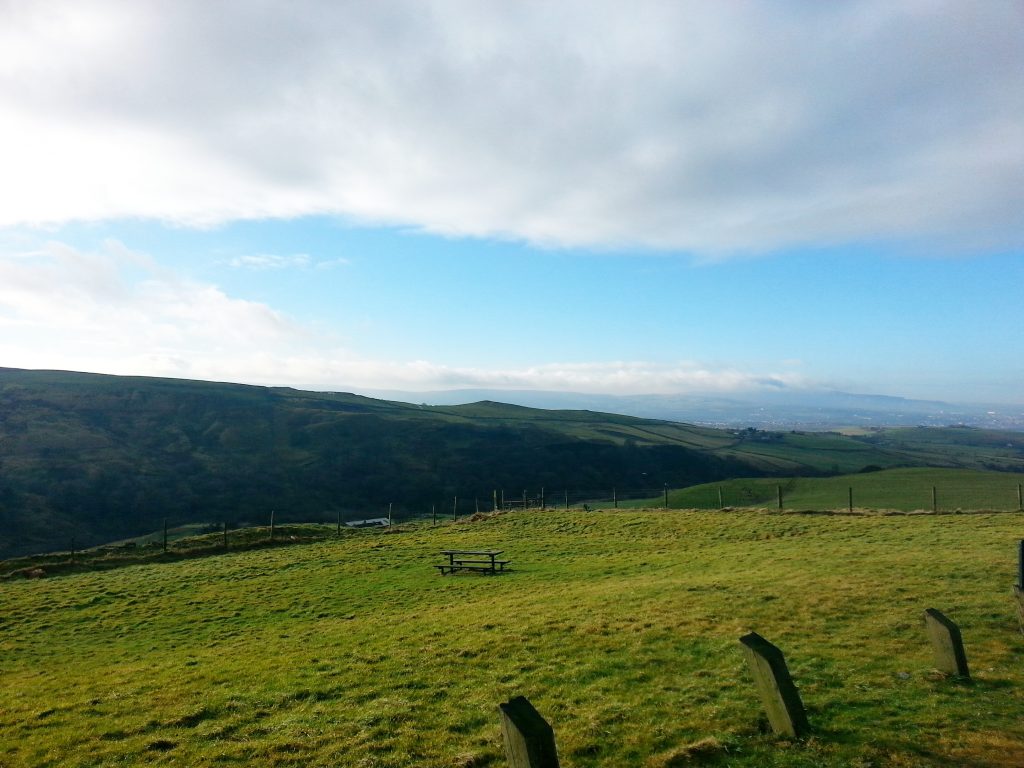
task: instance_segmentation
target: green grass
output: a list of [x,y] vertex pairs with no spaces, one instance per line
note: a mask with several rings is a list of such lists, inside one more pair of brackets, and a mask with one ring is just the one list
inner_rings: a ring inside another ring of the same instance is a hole
[[[250,766],[504,766],[496,704],[525,694],[554,726],[563,766],[890,766],[1019,765],[1024,763],[1023,640],[1010,596],[1022,523],[1019,515],[826,516],[745,512],[551,511],[507,514],[459,524],[405,526],[392,533],[361,531],[318,542],[0,584],[0,764],[7,766],[241,765]],[[808,710],[815,735],[803,742],[779,742],[763,730],[762,711],[736,640],[754,629],[783,648]],[[961,625],[974,678],[970,685],[936,677],[921,620],[924,608],[937,607]],[[502,548],[515,570],[502,576],[439,576],[431,566],[447,548]]]
[[[777,507],[778,487],[782,487],[784,508],[791,510],[840,510],[848,508],[852,487],[854,509],[859,510],[915,511],[932,509],[932,488],[936,489],[935,501],[938,511],[974,510],[1015,511],[1019,509],[1018,484],[1024,484],[1024,473],[995,472],[955,469],[905,468],[822,478],[750,478],[703,484],[669,492],[669,507],[675,509],[716,509],[721,505],[727,507]],[[634,508],[664,505],[661,497],[620,502],[620,508]]]

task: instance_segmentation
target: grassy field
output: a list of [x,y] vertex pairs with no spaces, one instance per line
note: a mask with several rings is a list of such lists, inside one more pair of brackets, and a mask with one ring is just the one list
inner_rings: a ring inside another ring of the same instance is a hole
[[[822,478],[750,478],[703,484],[669,492],[669,507],[676,509],[719,509],[719,491],[722,505],[728,507],[769,506],[776,509],[778,488],[782,486],[784,508],[792,510],[839,510],[848,508],[850,491],[852,487],[854,509],[912,511],[932,509],[932,488],[936,489],[935,501],[939,511],[971,510],[1014,511],[1019,509],[1018,484],[1024,484],[1024,473],[994,472],[956,469],[906,468]],[[658,498],[620,502],[621,507],[663,506],[663,500]]]
[[[241,765],[250,766],[504,766],[496,704],[518,694],[526,695],[554,726],[563,766],[1008,766],[1024,765],[1024,648],[1010,595],[1023,523],[1016,514],[857,516],[621,510],[521,512],[438,526],[409,525],[389,533],[362,530],[324,541],[0,584],[0,764],[7,766]],[[754,629],[784,649],[815,732],[805,742],[780,742],[768,734],[737,640]],[[974,680],[967,684],[936,675],[920,618],[925,607],[936,607],[961,625]],[[497,577],[439,576],[431,566],[448,547],[503,549],[515,570]]]

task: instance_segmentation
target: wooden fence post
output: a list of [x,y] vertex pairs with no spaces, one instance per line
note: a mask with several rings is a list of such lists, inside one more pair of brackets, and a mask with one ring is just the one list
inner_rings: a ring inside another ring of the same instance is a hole
[[453,522],[457,522],[457,515],[458,497],[455,495],[453,503]]
[[525,697],[519,696],[499,705],[502,735],[507,759],[510,768],[559,768],[553,729]]
[[932,486],[932,511],[937,513],[937,491],[936,486]]
[[436,508],[436,504],[432,504],[432,526],[436,526],[437,521]]
[[613,502],[613,506],[614,508],[618,508],[618,503],[617,492],[615,488],[612,489]]
[[565,510],[568,510],[569,508],[568,492],[566,488],[564,491],[564,496]]
[[779,511],[783,511],[783,495],[781,485],[777,485],[777,503]]
[[722,489],[720,485],[717,489],[718,495],[718,509],[721,510],[724,508]]
[[667,484],[663,484],[663,492],[664,508],[667,509],[669,508],[668,492],[668,488]]
[[924,617],[926,629],[934,650],[936,667],[941,671],[947,674],[966,678],[970,677],[961,634],[957,625],[935,609],[930,608],[925,610]]
[[851,485],[848,489],[848,510],[852,515],[853,509],[853,489]]
[[336,532],[339,537],[341,533],[342,517],[340,509],[337,514],[337,527]]
[[392,517],[393,503],[389,503],[388,516],[388,526],[390,530],[390,528],[392,524]]
[[791,677],[781,650],[756,633],[752,632],[740,638],[740,643],[759,692],[771,726],[775,734],[798,738],[809,731],[809,725],[801,699]]

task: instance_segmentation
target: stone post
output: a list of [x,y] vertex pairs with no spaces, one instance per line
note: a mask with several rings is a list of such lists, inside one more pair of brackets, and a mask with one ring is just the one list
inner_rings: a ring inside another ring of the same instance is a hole
[[927,633],[933,646],[936,667],[945,674],[969,678],[969,672],[961,635],[959,627],[936,609],[930,608],[925,610],[924,617]]
[[559,768],[553,729],[525,697],[519,696],[499,705],[502,733],[506,755],[510,768]]
[[781,650],[756,633],[750,633],[740,638],[740,643],[759,692],[773,731],[778,735],[799,738],[808,732],[810,728],[799,693],[793,682]]

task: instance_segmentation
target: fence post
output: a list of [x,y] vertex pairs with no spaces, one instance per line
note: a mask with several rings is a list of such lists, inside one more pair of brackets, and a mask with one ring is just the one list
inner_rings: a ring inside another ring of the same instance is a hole
[[389,503],[388,516],[388,526],[390,530],[390,528],[392,524],[392,511],[393,503]]
[[436,504],[432,504],[432,526],[436,526],[437,521],[436,508]]
[[618,505],[617,492],[615,488],[612,489],[613,503],[613,507],[618,509]]
[[777,487],[777,502],[779,511],[783,511],[783,495],[780,483]]
[[547,509],[546,508],[545,488],[542,486],[540,493],[540,506],[541,510]]
[[668,494],[668,489],[667,484],[663,484],[663,491],[664,505],[665,509],[669,509]]
[[458,497],[455,495],[453,505],[453,522],[457,522],[457,511]]
[[493,511],[498,511],[498,500],[497,491],[495,488],[492,493]]
[[501,728],[506,755],[510,768],[559,768],[553,729],[525,697],[517,696],[506,703],[500,704]]
[[932,508],[933,512],[937,512],[937,491],[936,486],[932,486]]
[[336,532],[340,537],[341,531],[341,526],[342,522],[340,509],[337,514],[337,527]]
[[275,536],[275,514],[273,509],[270,516],[270,540],[273,541]]
[[851,485],[848,489],[848,510],[852,515],[853,509],[853,489]]
[[723,496],[722,489],[720,485],[717,489],[718,497],[718,509],[720,510],[724,509]]
[[479,514],[480,510],[479,499],[478,497],[475,497],[474,502],[475,500],[475,514]]
[[565,510],[568,511],[569,507],[568,492],[566,488],[564,492]]

